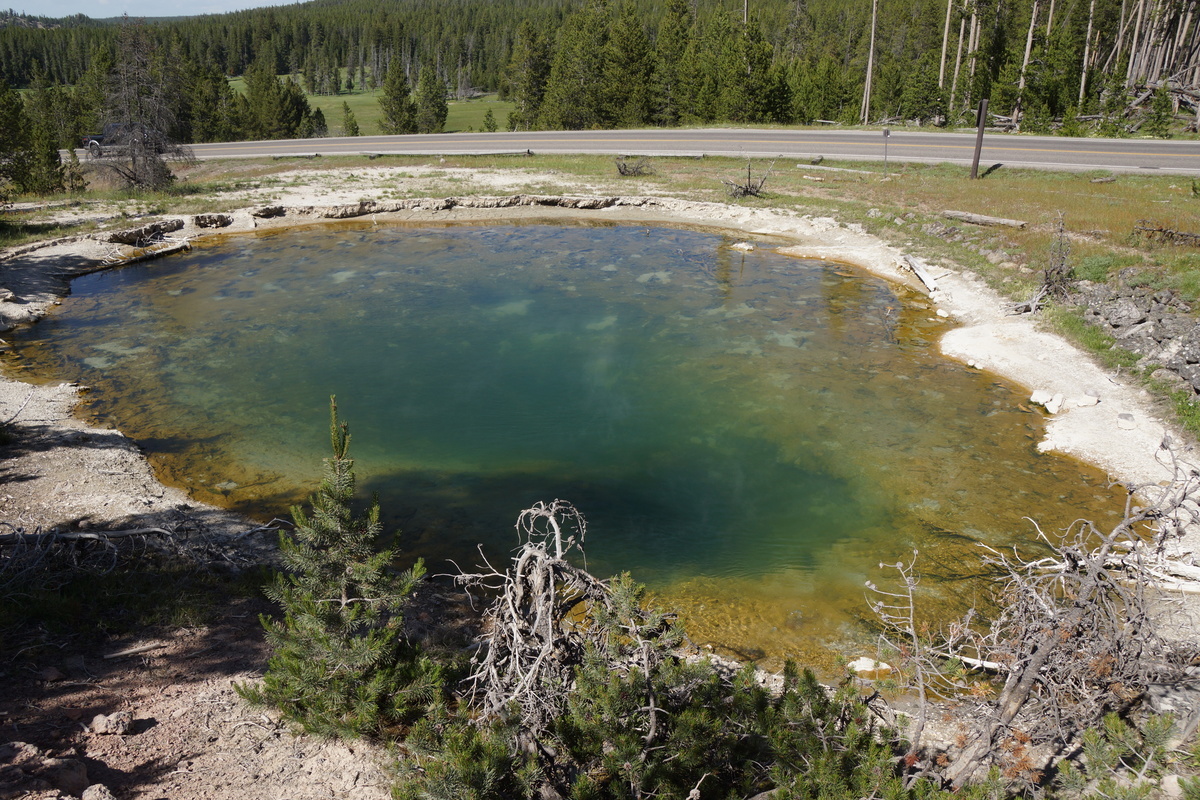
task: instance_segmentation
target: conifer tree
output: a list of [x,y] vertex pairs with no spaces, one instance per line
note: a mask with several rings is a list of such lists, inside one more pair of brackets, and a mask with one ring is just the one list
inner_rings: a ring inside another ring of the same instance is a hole
[[607,123],[606,92],[601,79],[606,73],[605,62],[611,22],[606,0],[590,0],[585,6],[568,17],[560,28],[541,110],[541,123],[545,128],[575,130],[605,127]]
[[420,72],[415,95],[416,119],[416,128],[418,133],[441,132],[448,114],[445,85],[437,78],[435,68],[428,63]]
[[678,124],[684,114],[687,93],[685,87],[687,76],[683,73],[685,53],[692,37],[694,21],[690,3],[686,0],[667,0],[655,45],[655,121],[666,126]]
[[1149,134],[1157,138],[1171,138],[1170,126],[1173,120],[1173,109],[1171,95],[1164,80],[1152,95],[1149,114],[1144,125],[1144,130]]
[[344,101],[342,105],[343,117],[343,135],[348,137],[360,135],[360,130],[354,114],[350,108],[348,102]]
[[504,83],[508,99],[515,103],[515,108],[508,116],[509,128],[513,130],[529,130],[536,127],[540,112],[550,68],[551,56],[549,44],[537,26],[527,20],[520,25],[515,36],[511,57],[505,72]]
[[241,686],[238,692],[251,701],[273,705],[306,730],[325,735],[376,734],[419,709],[437,694],[440,673],[403,636],[403,609],[425,573],[422,561],[399,575],[392,570],[393,551],[375,549],[382,530],[377,499],[359,516],[352,509],[355,481],[348,428],[338,420],[336,402],[331,398],[331,458],[325,459],[324,478],[310,500],[311,514],[293,506],[294,533],[280,533],[281,554],[286,569],[266,590],[269,597],[279,603],[285,614],[281,620],[262,618],[273,653],[260,688]]
[[312,138],[323,138],[328,136],[328,125],[323,112],[320,108],[314,109],[311,118]]
[[386,73],[379,102],[384,115],[380,123],[383,133],[389,135],[413,134],[417,130],[416,119],[416,107],[412,99],[408,80],[400,58],[393,57]]
[[0,82],[0,201],[7,202],[13,194],[24,191],[33,158],[29,134],[28,122],[23,111],[23,103],[16,91],[6,84]]
[[607,116],[615,125],[623,127],[637,127],[649,123],[653,99],[652,93],[653,55],[650,42],[632,5],[625,5],[613,25],[611,36],[608,43],[609,51],[605,60],[604,86],[607,93]]

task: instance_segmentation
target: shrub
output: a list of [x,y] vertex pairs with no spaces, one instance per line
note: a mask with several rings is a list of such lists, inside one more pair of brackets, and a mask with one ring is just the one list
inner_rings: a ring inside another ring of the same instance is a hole
[[377,499],[359,516],[351,510],[355,483],[352,460],[348,456],[350,438],[347,426],[338,421],[336,404],[331,398],[331,436],[333,457],[325,460],[324,478],[310,501],[311,516],[298,507],[291,509],[296,531],[281,533],[280,546],[287,572],[278,575],[265,592],[283,608],[282,620],[262,619],[273,652],[261,687],[239,687],[239,692],[250,701],[272,705],[307,731],[325,735],[379,735],[389,726],[408,720],[439,695],[440,670],[403,637],[403,608],[425,572],[421,561],[401,574],[392,570],[392,550],[375,551],[381,528]]

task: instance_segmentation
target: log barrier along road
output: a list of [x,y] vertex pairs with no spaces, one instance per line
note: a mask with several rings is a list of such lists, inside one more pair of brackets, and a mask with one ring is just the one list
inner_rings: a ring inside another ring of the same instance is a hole
[[[558,154],[595,154],[641,156],[709,156],[798,159],[807,162],[819,156],[829,159],[883,161],[885,138],[880,130],[724,129],[677,129],[464,133],[393,136],[370,136],[272,141],[198,144],[191,147],[198,158],[371,154],[452,155],[513,153]],[[985,134],[980,165],[983,170],[999,167],[1050,169],[1076,171],[1155,172],[1200,176],[1200,140],[1101,139]],[[966,132],[934,132],[895,128],[887,140],[888,161],[970,164],[975,136]]]

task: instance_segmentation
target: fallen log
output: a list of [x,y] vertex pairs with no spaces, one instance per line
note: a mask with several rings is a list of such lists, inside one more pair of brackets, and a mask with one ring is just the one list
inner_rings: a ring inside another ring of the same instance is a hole
[[113,243],[141,246],[156,239],[161,239],[163,234],[176,231],[184,227],[184,219],[171,219],[151,223],[138,228],[110,232],[106,237],[106,241]]
[[118,255],[110,257],[103,262],[105,267],[123,266],[153,259],[190,249],[190,243],[184,240],[157,248],[151,247],[139,249],[128,255],[122,256]]
[[944,210],[942,213],[944,217],[982,226],[1000,226],[1021,229],[1025,228],[1027,223],[1022,221],[988,216],[953,210]]
[[113,531],[78,531],[39,533],[14,533],[0,534],[0,545],[31,544],[47,544],[66,541],[79,541],[83,540],[100,541],[138,536],[171,536],[170,532],[164,529],[154,527]]
[[935,278],[930,273],[922,261],[904,254],[901,258],[901,265],[912,271],[925,286],[930,293],[932,293],[938,290]]

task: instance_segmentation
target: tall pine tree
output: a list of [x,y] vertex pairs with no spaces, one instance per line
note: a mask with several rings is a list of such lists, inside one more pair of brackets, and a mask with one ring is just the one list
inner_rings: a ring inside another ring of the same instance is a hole
[[416,106],[412,99],[409,84],[400,57],[393,57],[387,71],[379,101],[383,114],[380,124],[384,134],[391,135],[409,134],[416,132]]
[[445,84],[437,78],[436,72],[432,64],[428,64],[420,71],[415,96],[416,118],[417,133],[434,133],[442,130],[448,114]]

